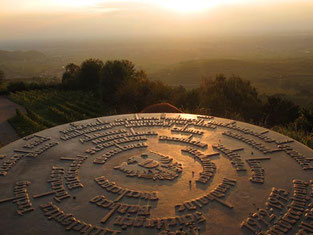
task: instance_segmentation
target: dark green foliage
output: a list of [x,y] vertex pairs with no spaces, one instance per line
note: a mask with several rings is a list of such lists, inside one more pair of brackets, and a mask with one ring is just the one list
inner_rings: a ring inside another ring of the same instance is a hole
[[1,69],[0,71],[0,95],[7,95],[8,92],[7,91],[6,85],[7,85],[4,79],[5,79],[5,76],[3,71]]
[[107,61],[104,65],[101,60],[97,59],[88,59],[81,63],[80,67],[72,63],[67,65],[64,72],[62,82],[63,87],[69,89],[80,89],[92,91],[95,95],[100,95],[103,101],[108,101],[113,104],[117,102],[116,98],[116,94],[121,87],[124,83],[131,82],[132,80],[140,82],[140,80],[146,80],[146,74],[142,71],[137,71],[134,64],[127,60],[123,60]]
[[27,83],[22,81],[19,81],[15,82],[9,82],[6,88],[7,92],[16,92],[21,91],[38,90],[50,88],[55,88],[59,87],[59,85],[54,83],[43,83],[33,82]]
[[211,115],[244,121],[275,129],[312,147],[313,111],[313,106],[302,110],[292,102],[279,96],[269,96],[262,100],[257,91],[249,82],[237,76],[227,77],[223,75],[217,75],[215,79],[204,79],[200,87],[188,90],[182,86],[171,87],[159,81],[150,81],[144,72],[136,69],[135,65],[131,62],[126,60],[118,61],[109,61],[104,64],[101,60],[90,59],[83,62],[80,66],[69,64],[66,68],[62,82],[65,89],[55,88],[57,89],[33,90],[12,93],[10,98],[27,108],[28,114],[22,118],[18,114],[20,122],[24,123],[27,130],[35,130],[35,124],[47,127],[89,118],[117,114],[139,112],[148,106],[158,103],[169,103],[186,112],[193,113]]
[[294,139],[308,146],[313,149],[313,133],[307,132],[306,131],[301,129],[297,129],[297,128],[294,123],[291,123],[285,126],[281,125],[277,126],[274,127],[273,130],[278,132],[289,137]]
[[236,118],[244,120],[251,121],[255,122],[260,120],[262,103],[255,88],[251,86],[250,82],[243,80],[239,77],[233,76],[227,79],[224,75],[217,75],[215,80],[204,79],[200,88],[200,106],[209,110],[212,115],[231,118],[235,116]]
[[24,82],[12,82],[14,83],[10,83],[7,88],[8,91],[11,92],[21,91],[26,90],[26,86]]
[[83,61],[81,65],[79,66],[72,63],[68,64],[65,68],[65,72],[63,73],[62,82],[63,87],[69,89],[79,89],[95,91],[98,93],[99,86],[100,84],[101,72],[103,67],[103,63],[101,60],[97,59],[88,59],[84,61]]
[[307,107],[302,109],[300,115],[295,122],[296,131],[297,130],[303,130],[308,133],[312,133],[312,139],[313,137],[313,105],[311,105]]
[[182,107],[188,110],[196,110],[200,108],[200,93],[199,89],[193,89],[188,91],[187,90],[186,97],[184,103],[184,105],[179,106]]
[[173,87],[167,91],[169,94],[169,99],[174,106],[179,107],[182,109],[186,109],[187,95],[187,91],[183,86],[179,86],[177,87]]
[[100,80],[100,76],[103,65],[103,61],[96,59],[88,59],[81,64],[79,73],[78,77],[79,87],[83,89],[92,90],[97,90],[99,86]]
[[65,67],[65,71],[62,77],[62,83],[64,87],[69,88],[77,88],[78,86],[78,76],[80,71],[80,67],[72,63],[70,63]]
[[104,101],[110,100],[121,86],[132,86],[126,83],[133,83],[133,81],[139,81],[141,78],[145,80],[147,76],[142,72],[137,72],[133,63],[127,60],[115,60],[113,61],[107,61],[103,67],[101,74],[101,83],[100,81],[101,89],[101,93],[100,91],[101,96]]
[[16,116],[10,119],[9,120],[10,124],[16,129],[17,133],[21,136],[26,136],[36,132],[38,132],[47,128],[47,127],[38,123],[30,118],[27,114],[23,113],[18,109],[16,109]]
[[79,105],[68,102],[66,102],[65,105],[70,108],[70,109],[75,110],[80,113],[83,114],[85,114],[88,118],[88,116],[91,117],[98,117],[99,113],[92,111],[90,106],[86,108],[82,107],[82,105]]
[[137,79],[139,80],[131,79],[127,79],[119,87],[116,92],[115,98],[117,110],[120,113],[139,112],[147,106],[165,101],[167,101],[169,96],[169,88],[162,83],[158,82],[150,81],[146,79]]
[[289,123],[293,122],[298,118],[300,114],[300,110],[298,106],[293,103],[292,101],[284,99],[278,96],[267,96],[267,101],[264,106],[263,111],[265,115],[265,122],[264,120],[265,125],[272,127],[272,126],[281,125],[285,125]]
[[43,118],[39,115],[32,111],[30,110],[32,109],[26,108],[27,114],[29,118],[30,118],[34,121],[43,126],[45,126],[49,128],[54,127],[52,126],[56,126],[57,125],[53,122],[47,120]]
[[5,76],[3,71],[1,69],[0,71],[0,84],[2,84],[4,79],[5,79]]
[[53,116],[54,120],[58,123],[66,123],[75,121],[74,117],[70,116],[72,115],[67,114],[63,111],[59,109],[56,107],[50,107],[49,110],[52,115],[53,113]]
[[300,110],[300,114],[298,118],[293,122],[290,123],[286,125],[281,124],[273,128],[274,130],[279,132],[292,138],[297,140],[310,147],[313,149],[313,105],[309,105],[309,106]]
[[[95,59],[90,59],[83,62],[80,67],[71,63],[66,68],[63,78],[63,85],[72,88],[81,87],[82,89],[89,90],[96,94],[100,95],[102,102],[112,111],[113,109],[117,113],[139,112],[147,106],[161,102],[168,102],[185,111],[191,112],[195,112],[250,122],[257,124],[262,124],[271,127],[280,124],[285,125],[296,120],[299,115],[299,109],[293,102],[274,96],[267,97],[265,102],[261,100],[255,88],[251,85],[249,81],[244,80],[237,76],[232,76],[228,78],[221,74],[217,75],[215,79],[203,79],[201,86],[197,89],[187,90],[182,86],[174,87],[170,87],[158,81],[150,81],[144,72],[136,70],[135,66],[132,62],[125,60],[121,60],[107,61],[104,65],[102,61]],[[79,116],[72,113],[73,117],[67,117],[71,120]],[[88,116],[92,117],[95,115],[84,113]]]
[[11,119],[10,123],[17,131],[20,136],[24,136],[38,131],[47,128],[66,123],[94,117],[103,116],[104,112],[100,107],[102,106],[99,100],[97,99],[90,93],[82,91],[70,91],[58,89],[47,89],[45,90],[38,90],[26,91],[11,93],[10,98],[14,101],[22,105],[26,108],[27,112],[26,114],[17,111],[17,116]]

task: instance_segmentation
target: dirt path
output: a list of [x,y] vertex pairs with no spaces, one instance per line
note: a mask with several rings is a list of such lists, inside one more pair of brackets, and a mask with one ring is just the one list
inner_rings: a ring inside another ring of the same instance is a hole
[[0,142],[3,146],[4,145],[8,144],[20,138],[12,127],[7,121],[11,117],[15,116],[16,112],[16,108],[18,108],[23,111],[25,111],[25,109],[21,106],[11,101],[6,97],[4,96],[0,96]]

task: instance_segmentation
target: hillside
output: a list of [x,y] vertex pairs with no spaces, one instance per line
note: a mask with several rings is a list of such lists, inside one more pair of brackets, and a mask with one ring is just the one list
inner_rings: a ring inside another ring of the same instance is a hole
[[305,102],[308,97],[313,97],[313,58],[294,58],[292,59],[279,59],[257,60],[220,59],[197,60],[187,61],[172,65],[153,73],[149,74],[150,78],[154,80],[160,80],[170,85],[182,85],[188,88],[194,88],[199,86],[203,77],[215,77],[216,74],[222,73],[227,76],[236,75],[251,81],[254,86],[256,86],[260,93],[272,94],[281,93],[289,96],[301,103]]
[[0,50],[0,69],[3,70],[6,76],[6,79],[27,79],[33,77],[53,77],[61,74],[62,70],[62,60],[59,58],[50,57],[41,52],[32,50],[28,51],[8,51]]
[[0,62],[17,61],[23,61],[27,60],[32,61],[39,61],[45,59],[47,59],[47,56],[44,54],[40,52],[36,51],[8,51],[0,50]]

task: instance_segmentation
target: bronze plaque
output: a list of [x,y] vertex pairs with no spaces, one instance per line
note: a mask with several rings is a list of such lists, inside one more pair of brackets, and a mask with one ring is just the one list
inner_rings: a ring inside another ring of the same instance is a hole
[[37,133],[19,140],[0,149],[0,234],[174,234],[313,234],[313,150],[281,134],[257,126],[231,120],[207,116],[184,114],[161,114],[136,114],[113,116],[81,121],[60,126]]

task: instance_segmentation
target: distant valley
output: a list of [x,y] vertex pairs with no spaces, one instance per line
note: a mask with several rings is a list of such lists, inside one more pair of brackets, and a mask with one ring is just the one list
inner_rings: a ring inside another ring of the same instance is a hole
[[41,52],[32,50],[30,51],[10,51],[0,50],[0,68],[5,74],[6,79],[12,80],[17,80],[30,79],[35,77],[40,78],[45,78],[60,77],[63,72],[62,66],[64,66],[62,58],[58,57],[54,57],[48,56]]
[[284,94],[291,97],[304,104],[309,97],[313,100],[313,58],[299,58],[295,59],[289,59],[247,60],[225,59],[214,59],[187,61],[172,65],[158,71],[150,74],[151,79],[162,81],[170,85],[182,85],[188,88],[197,88],[203,78],[213,78],[218,74],[223,74],[228,77],[233,75],[238,76],[246,80],[250,80],[253,85],[256,86],[260,93],[273,94]]
[[212,78],[221,73],[227,76],[237,75],[244,79],[249,80],[258,90],[260,94],[283,94],[300,104],[306,104],[313,101],[313,35],[309,34],[297,35],[289,35],[265,36],[222,38],[190,39],[157,39],[125,41],[86,41],[64,42],[32,42],[20,44],[3,44],[1,48],[10,48],[10,51],[0,50],[0,70],[4,70],[7,80],[21,80],[52,79],[60,81],[66,64],[73,63],[79,64],[87,58],[98,58],[104,61],[118,59],[127,59],[135,63],[138,68],[144,70],[152,80],[158,80],[173,86],[181,85],[187,88],[195,88],[200,85],[202,78]]

